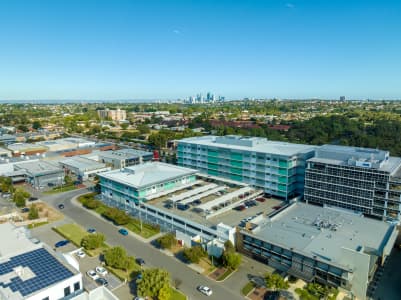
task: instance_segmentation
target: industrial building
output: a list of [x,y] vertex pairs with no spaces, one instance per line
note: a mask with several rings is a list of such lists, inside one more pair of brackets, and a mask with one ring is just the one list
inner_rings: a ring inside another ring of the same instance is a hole
[[99,161],[111,165],[115,169],[119,169],[149,161],[153,160],[153,153],[145,151],[133,149],[119,149],[121,150],[109,151],[102,151],[97,153]]
[[399,220],[401,208],[401,158],[397,157],[391,157],[388,151],[373,149],[329,145],[325,145],[318,148],[314,157],[307,161],[304,198],[306,202],[323,205],[336,206],[364,213],[366,215],[384,219],[390,219]]
[[[175,232],[177,236],[184,244],[189,245],[194,241],[207,245],[209,253],[214,253],[217,257],[221,252],[225,241],[230,240],[234,243],[235,239],[236,226],[245,220],[260,216],[266,212],[270,212],[282,201],[271,199],[263,199],[263,203],[252,200],[263,195],[263,190],[253,188],[246,184],[231,180],[208,175],[197,174],[196,170],[176,166],[158,162],[151,162],[108,172],[100,173],[101,199],[108,205],[118,207],[147,222],[157,224],[167,231]],[[252,201],[249,207],[245,205],[248,201]]]
[[70,172],[74,174],[81,180],[87,180],[92,177],[101,172],[110,171],[111,167],[106,166],[106,164],[102,163],[86,158],[78,156],[73,157],[64,159],[59,161],[59,163],[61,166],[67,173]]
[[196,137],[183,139],[178,142],[177,157],[179,165],[196,169],[203,173],[226,178],[243,182],[262,189],[268,194],[287,199],[303,195],[304,179],[306,160],[310,158],[314,155],[315,147],[306,145],[286,143],[284,142],[270,141],[265,138],[233,136],[210,136]]
[[14,166],[15,171],[20,171],[25,173],[26,179],[27,182],[37,189],[46,187],[49,185],[53,185],[58,186],[64,184],[64,170],[56,165],[51,163],[47,161],[37,161],[35,162],[27,162],[16,164]]
[[47,152],[48,148],[44,146],[35,144],[20,142],[22,143],[15,143],[7,145],[7,147],[13,154],[13,156],[30,155],[35,155]]
[[105,110],[97,110],[99,118],[103,120],[109,119],[115,121],[122,121],[126,119],[126,112],[127,111],[118,109],[116,110],[105,109]]
[[373,219],[365,218],[360,214],[338,208],[323,207],[294,202],[287,207],[266,217],[248,223],[247,229],[241,230],[237,235],[237,247],[244,253],[290,275],[300,278],[308,282],[317,282],[349,291],[350,298],[365,299],[369,283],[372,279],[377,267],[383,263],[393,248],[398,232],[395,225]]
[[46,299],[50,300],[63,299],[72,299],[83,292],[82,276],[77,267],[70,264],[71,258],[62,255],[58,255],[45,245],[41,243],[36,244],[29,239],[28,233],[24,227],[17,228],[9,223],[0,224],[0,234],[4,242],[0,243],[0,299],[26,300]]

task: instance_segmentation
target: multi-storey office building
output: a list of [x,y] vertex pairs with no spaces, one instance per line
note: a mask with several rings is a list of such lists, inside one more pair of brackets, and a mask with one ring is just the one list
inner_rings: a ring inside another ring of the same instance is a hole
[[365,299],[369,283],[372,279],[377,268],[383,263],[393,248],[398,232],[395,225],[364,217],[360,214],[337,208],[321,207],[298,202],[292,204],[288,207],[263,219],[257,221],[251,221],[253,226],[248,226],[249,230],[240,230],[237,237],[237,246],[240,251],[273,267],[308,282],[317,282],[327,285],[341,288],[350,292],[350,298]]
[[314,157],[307,161],[304,198],[306,202],[323,205],[323,204],[340,207],[361,212],[368,215],[384,219],[390,218],[399,219],[400,215],[401,175],[401,158],[395,157],[390,157],[389,152],[380,150],[329,145],[325,145],[318,148]]
[[287,143],[274,141],[270,141],[264,138],[233,136],[205,136],[183,139],[178,142],[178,149],[177,156],[179,165],[194,168],[204,173],[240,181],[262,189],[269,194],[287,199],[303,194],[305,164],[307,159],[312,157],[314,153],[315,147],[306,145]]

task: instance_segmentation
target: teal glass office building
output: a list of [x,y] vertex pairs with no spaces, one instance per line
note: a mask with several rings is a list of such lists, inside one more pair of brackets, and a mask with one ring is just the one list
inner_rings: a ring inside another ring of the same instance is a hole
[[303,195],[306,160],[314,156],[315,147],[313,146],[274,141],[271,141],[265,138],[251,137],[246,137],[230,135],[228,136],[210,136],[196,137],[183,139],[178,142],[177,155],[178,165],[196,169],[203,173],[243,182],[262,189],[268,194],[288,200],[294,197]]

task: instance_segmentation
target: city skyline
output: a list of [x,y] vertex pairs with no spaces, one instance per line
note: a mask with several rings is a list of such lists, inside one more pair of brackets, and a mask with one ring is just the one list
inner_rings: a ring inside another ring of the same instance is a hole
[[401,51],[400,21],[401,6],[398,1],[337,1],[333,3],[314,1],[254,1],[250,2],[206,1],[199,3],[188,3],[184,1],[148,1],[142,3],[126,1],[111,2],[107,1],[70,1],[62,2],[42,1],[40,6],[28,1],[14,1],[0,4],[0,66],[0,99],[4,101],[41,99],[70,100],[101,99],[105,100],[128,99],[184,99],[201,91],[213,91],[215,95],[223,95],[228,99],[257,98],[308,99],[314,98],[337,99],[343,94],[348,99],[384,99],[393,100],[401,98],[401,62],[398,58]]

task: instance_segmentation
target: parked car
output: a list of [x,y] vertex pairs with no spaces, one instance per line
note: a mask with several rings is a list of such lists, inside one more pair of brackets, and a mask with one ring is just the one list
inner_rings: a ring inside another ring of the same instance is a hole
[[64,209],[64,204],[59,204],[58,207],[60,209]]
[[276,210],[281,209],[282,206],[278,205],[279,206],[273,206],[272,208]]
[[98,274],[93,270],[89,270],[88,272],[87,270],[87,274],[91,279],[96,280],[100,278]]
[[140,258],[137,258],[136,261],[138,265],[143,266],[145,263],[144,259]]
[[76,256],[80,258],[84,258],[86,255],[84,251],[80,250],[81,251],[76,252]]
[[36,201],[39,199],[36,197],[29,197],[28,201],[31,202]]
[[25,207],[21,209],[22,214],[23,213],[25,213],[29,212],[29,208],[27,207]]
[[212,291],[209,287],[200,285],[200,286],[197,287],[197,290],[203,294],[207,296],[211,296],[212,295]]
[[58,242],[55,244],[56,249],[57,248],[62,247],[70,243],[68,240],[62,240]]
[[118,230],[119,233],[125,236],[129,235],[128,234],[128,230],[127,230],[123,228],[122,228]]
[[108,286],[108,282],[105,278],[99,277],[101,278],[98,278],[95,280],[98,285],[107,286]]
[[184,211],[188,210],[190,207],[189,205],[185,204],[178,204],[177,207],[177,209]]
[[138,273],[137,277],[136,278],[137,280],[141,280],[143,278],[143,274],[142,273]]
[[261,197],[257,198],[256,197],[256,201],[260,202],[264,202],[267,200],[265,198]]
[[87,231],[89,233],[96,233],[96,229],[92,228],[88,228]]
[[108,273],[108,271],[103,267],[99,266],[98,265],[95,269],[96,272],[102,276],[106,276]]

